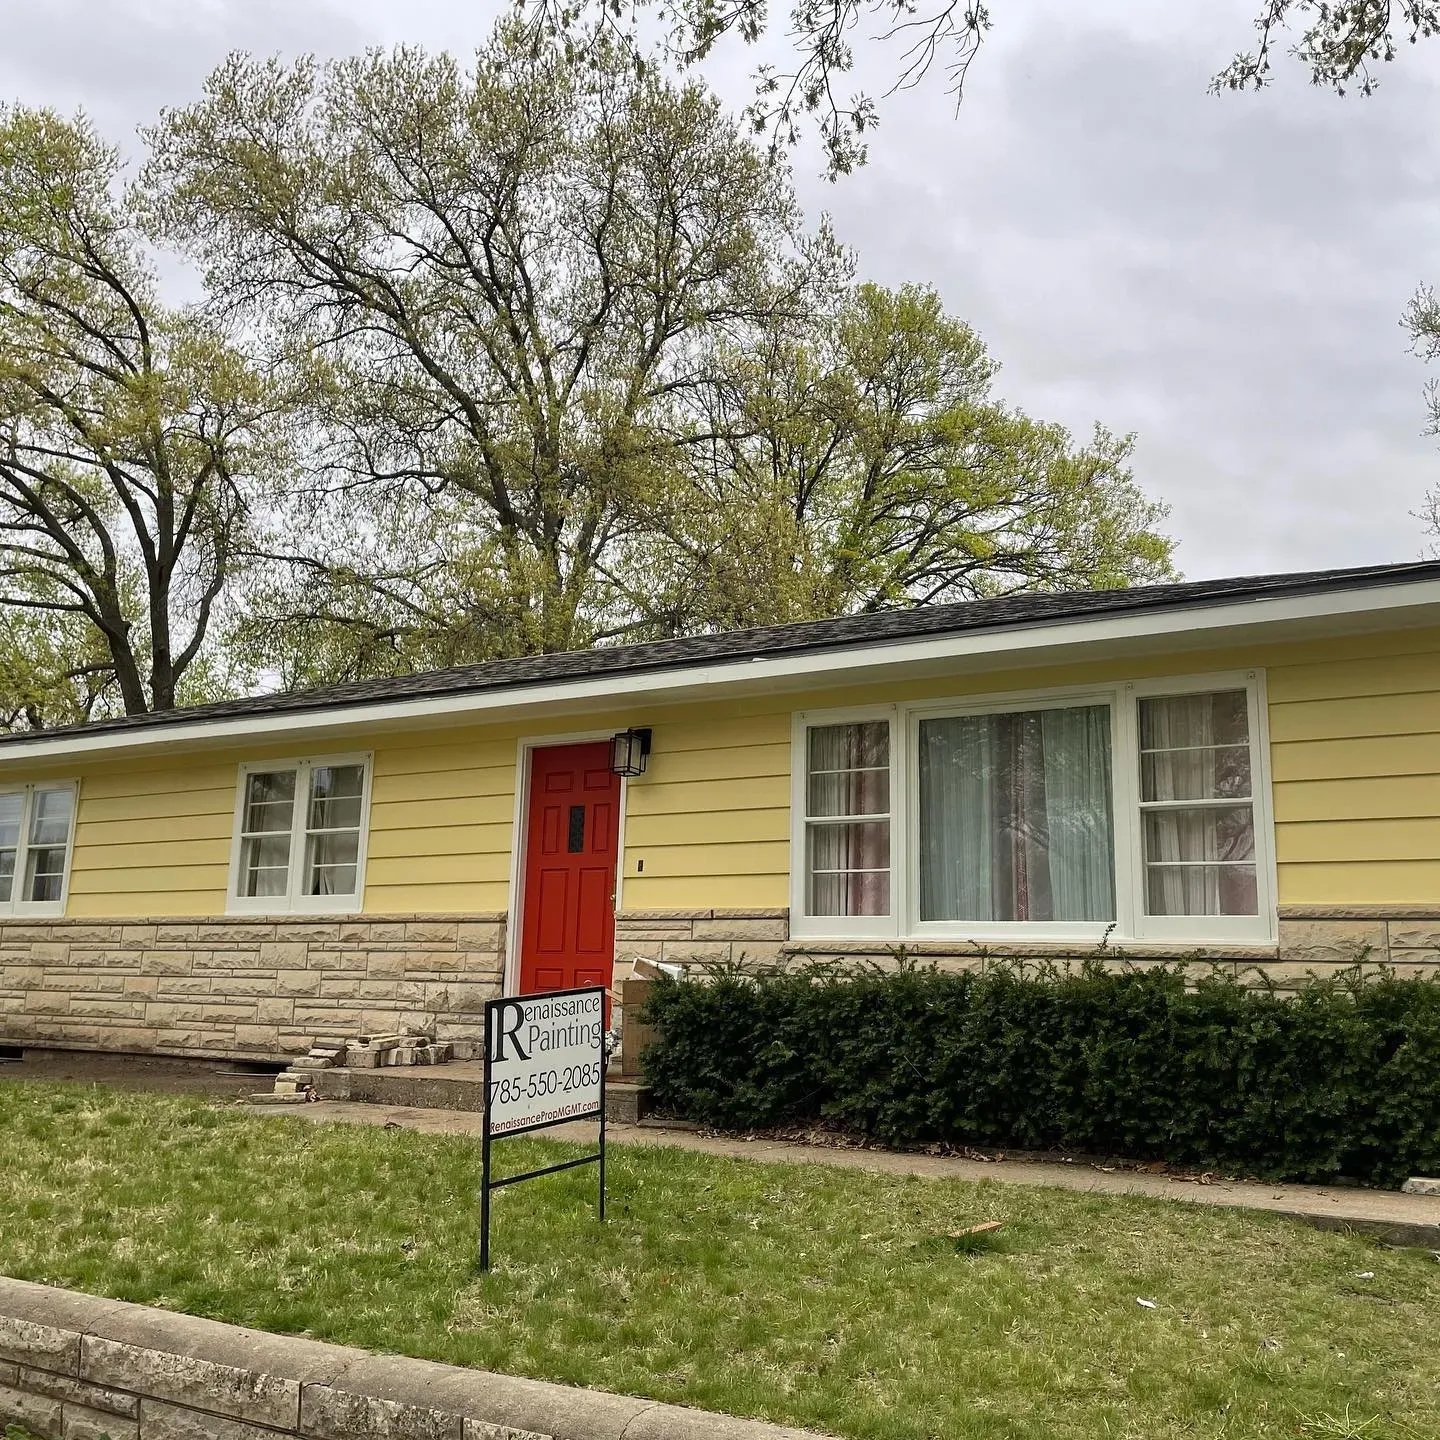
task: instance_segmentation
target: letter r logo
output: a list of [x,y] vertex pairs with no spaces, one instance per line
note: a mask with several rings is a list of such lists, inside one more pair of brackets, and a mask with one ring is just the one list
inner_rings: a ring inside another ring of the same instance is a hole
[[[513,1046],[517,1058],[523,1062],[529,1058],[519,1042],[518,1033],[524,1020],[524,1006],[517,1000],[511,999],[505,1001],[493,1011],[494,1020],[493,1047],[491,1057],[492,1063],[503,1063],[505,1059],[505,1044],[507,1037]],[[507,1017],[513,1017],[513,1023],[507,1024]]]

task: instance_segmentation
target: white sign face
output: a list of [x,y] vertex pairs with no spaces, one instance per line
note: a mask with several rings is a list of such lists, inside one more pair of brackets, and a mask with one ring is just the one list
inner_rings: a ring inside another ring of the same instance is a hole
[[604,1034],[604,990],[595,989],[511,997],[486,1004],[486,1050],[488,1062],[489,1130],[495,1136],[600,1114],[603,1106]]

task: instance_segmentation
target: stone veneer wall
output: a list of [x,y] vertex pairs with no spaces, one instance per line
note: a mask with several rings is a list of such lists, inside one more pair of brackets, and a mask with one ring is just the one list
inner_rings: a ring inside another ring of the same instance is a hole
[[[1281,907],[1278,946],[1228,945],[1197,949],[1153,944],[1133,944],[1114,948],[1115,960],[1143,964],[1195,959],[1232,968],[1236,974],[1260,970],[1282,986],[1292,986],[1312,975],[1327,975],[1360,962],[1391,965],[1401,976],[1440,975],[1440,905],[1365,907]],[[896,947],[890,942],[864,941],[825,942],[789,938],[787,909],[716,909],[688,911],[629,911],[617,916],[616,958],[643,958],[677,964],[771,962],[792,958],[887,960]],[[1061,961],[1094,955],[1094,948],[1059,945],[989,943],[983,946],[925,940],[905,946],[909,953],[947,969],[983,968],[991,957],[1046,957]]]
[[0,923],[0,1044],[261,1059],[304,1052],[316,1036],[395,1032],[406,1025],[433,1026],[439,1038],[476,1038],[483,1027],[483,1002],[499,993],[504,968],[505,918],[502,913],[344,918],[284,918],[160,919],[143,923],[26,920]]
[[[37,920],[0,922],[0,1043],[227,1058],[275,1059],[303,1052],[316,1037],[393,1032],[407,1026],[433,1027],[438,1038],[477,1038],[485,1001],[499,993],[504,971],[506,917],[494,914],[318,918],[159,919],[143,923]],[[1440,974],[1440,905],[1281,909],[1279,947],[1215,947],[1205,955],[1240,972],[1259,967],[1284,986],[1367,959],[1412,975]],[[626,911],[616,917],[616,956],[680,963],[768,963],[789,957],[887,959],[892,949],[883,943],[790,941],[786,909]],[[1060,960],[1094,953],[1086,948],[922,943],[907,948],[948,968],[983,967],[989,956],[1047,954]],[[1172,947],[1131,945],[1115,951],[1117,959],[1138,963],[1193,957]]]
[[774,962],[786,954],[789,931],[787,908],[771,909],[633,910],[617,913],[615,951],[617,960],[645,959],[677,964],[728,963],[745,959],[756,962]]

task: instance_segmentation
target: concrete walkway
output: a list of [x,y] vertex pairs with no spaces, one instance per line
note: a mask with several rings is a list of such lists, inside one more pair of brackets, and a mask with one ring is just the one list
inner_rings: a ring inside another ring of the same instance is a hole
[[[775,1163],[813,1163],[877,1173],[1056,1187],[1090,1193],[1143,1196],[1284,1214],[1323,1229],[1358,1231],[1397,1245],[1416,1246],[1440,1253],[1440,1197],[1336,1186],[1286,1185],[1224,1180],[1201,1182],[1171,1175],[1104,1169],[1088,1164],[1008,1160],[996,1162],[882,1150],[836,1148],[761,1139],[750,1140],[648,1124],[637,1126],[612,1124],[607,1128],[612,1143],[669,1146],[720,1156]],[[390,1107],[360,1102],[318,1102],[290,1108],[254,1107],[257,1114],[295,1116],[311,1122],[393,1125],[426,1133],[480,1135],[481,1116],[475,1112]],[[594,1125],[556,1127],[547,1133],[550,1138],[592,1140]]]

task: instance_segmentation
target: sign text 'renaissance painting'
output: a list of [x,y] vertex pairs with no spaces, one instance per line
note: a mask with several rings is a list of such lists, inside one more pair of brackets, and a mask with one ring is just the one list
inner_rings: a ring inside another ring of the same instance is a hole
[[489,1086],[490,1134],[497,1136],[538,1126],[597,1116],[603,1107],[604,1027],[603,990],[512,997],[495,1003],[491,1015]]

